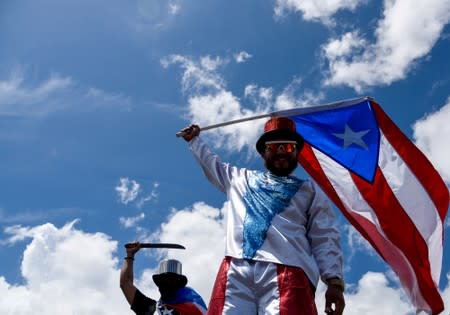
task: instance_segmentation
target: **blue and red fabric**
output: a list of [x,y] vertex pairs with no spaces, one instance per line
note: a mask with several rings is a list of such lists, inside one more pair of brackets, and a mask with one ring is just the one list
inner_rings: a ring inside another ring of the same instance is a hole
[[177,294],[175,298],[171,300],[163,300],[165,301],[160,300],[159,303],[166,305],[172,308],[177,311],[181,315],[202,315],[206,314],[206,305],[200,295],[191,288],[189,287],[185,287],[179,290],[178,290]]
[[449,190],[437,171],[425,156],[400,130],[372,98],[361,98],[317,107],[296,109],[275,113],[279,116],[287,116],[295,121],[297,130],[305,139],[305,145],[299,156],[299,162],[310,175],[315,180],[348,220],[367,240],[398,276],[407,294],[418,310],[423,310],[434,315],[439,313],[445,308],[438,290],[442,262],[443,242],[443,227],[449,204]]

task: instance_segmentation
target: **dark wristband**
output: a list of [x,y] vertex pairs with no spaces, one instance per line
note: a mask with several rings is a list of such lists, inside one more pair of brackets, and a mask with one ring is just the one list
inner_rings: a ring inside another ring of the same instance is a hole
[[338,286],[342,291],[343,293],[345,290],[345,284],[343,280],[339,278],[332,278],[327,280],[327,285],[331,285]]

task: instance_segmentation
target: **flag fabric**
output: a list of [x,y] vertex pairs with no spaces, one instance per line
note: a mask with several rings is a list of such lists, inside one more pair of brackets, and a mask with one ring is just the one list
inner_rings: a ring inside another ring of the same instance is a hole
[[297,130],[305,139],[305,145],[299,156],[299,162],[324,191],[349,221],[389,265],[398,276],[402,286],[416,308],[434,315],[439,313],[445,308],[438,290],[443,251],[443,227],[449,203],[449,190],[439,174],[425,156],[400,130],[373,99],[367,97],[359,99],[330,104],[310,109],[296,109],[275,113],[278,116],[287,116],[295,121]]
[[158,304],[162,305],[166,305],[177,311],[181,315],[202,315],[206,314],[206,309],[207,309],[206,305],[200,295],[190,287],[185,287],[177,291],[177,295],[173,300],[169,300],[159,301]]

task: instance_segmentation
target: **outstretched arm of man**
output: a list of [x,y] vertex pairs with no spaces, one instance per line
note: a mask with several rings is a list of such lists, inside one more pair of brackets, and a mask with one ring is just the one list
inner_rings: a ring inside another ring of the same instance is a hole
[[135,254],[139,251],[140,247],[139,241],[134,243],[130,243],[125,246],[126,250],[126,254],[122,268],[120,274],[120,287],[129,304],[132,305],[137,288],[134,285],[133,263]]

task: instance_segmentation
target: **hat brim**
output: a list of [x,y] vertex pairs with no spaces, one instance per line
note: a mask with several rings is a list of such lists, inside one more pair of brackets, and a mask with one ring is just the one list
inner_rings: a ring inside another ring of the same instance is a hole
[[290,130],[284,129],[279,129],[277,130],[273,130],[265,133],[260,137],[256,143],[256,150],[261,154],[263,154],[265,149],[265,142],[267,141],[279,139],[296,141],[297,143],[297,149],[299,153],[302,148],[304,143],[304,140],[302,136],[297,133]]
[[181,288],[186,286],[188,281],[186,276],[173,273],[169,272],[170,273],[165,273],[152,275],[153,280],[155,284],[159,287],[159,286],[163,280],[164,276],[168,274],[175,277],[177,285]]

